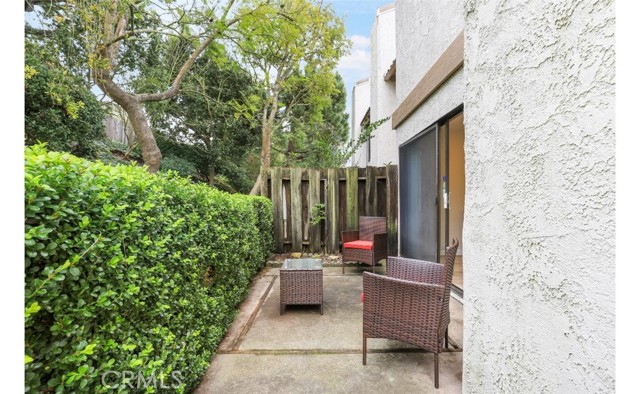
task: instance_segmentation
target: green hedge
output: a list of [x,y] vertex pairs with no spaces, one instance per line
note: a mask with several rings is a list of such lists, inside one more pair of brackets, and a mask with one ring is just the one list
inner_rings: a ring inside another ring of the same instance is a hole
[[[272,249],[272,218],[270,201],[264,198],[229,194],[168,174],[150,175],[144,169],[133,166],[111,166],[84,160],[65,153],[47,152],[43,146],[26,147],[25,158],[25,365],[26,391],[32,393],[50,391],[87,393],[110,392],[187,392],[196,386],[209,363],[213,352],[232,321],[250,283]],[[160,377],[169,389],[161,389]],[[130,382],[128,370],[136,374]],[[138,382],[139,371],[145,381]],[[102,384],[103,375],[108,388]]]

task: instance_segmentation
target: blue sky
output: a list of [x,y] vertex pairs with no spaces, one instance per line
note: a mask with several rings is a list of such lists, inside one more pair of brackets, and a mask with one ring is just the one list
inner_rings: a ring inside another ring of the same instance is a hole
[[351,97],[352,89],[356,81],[368,77],[370,68],[370,39],[371,31],[377,9],[382,6],[393,3],[393,0],[329,0],[326,2],[332,4],[337,15],[344,18],[345,22],[347,36],[351,39],[352,43],[351,53],[341,59],[338,65],[338,71],[344,80],[345,86],[347,93],[347,111],[351,117]]

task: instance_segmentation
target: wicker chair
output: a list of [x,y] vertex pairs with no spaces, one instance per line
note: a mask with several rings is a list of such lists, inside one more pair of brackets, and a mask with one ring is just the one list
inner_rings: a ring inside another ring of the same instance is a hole
[[403,341],[414,345],[434,354],[434,378],[435,388],[439,388],[439,369],[438,356],[448,345],[448,327],[450,320],[449,306],[451,285],[455,258],[459,243],[456,238],[445,252],[445,264],[441,264],[397,257],[388,257],[387,262],[387,276],[378,275],[367,272],[363,274],[364,305],[363,310],[363,365],[366,365],[367,338],[385,338]]
[[341,238],[343,247],[342,268],[342,273],[344,274],[345,261],[357,261],[371,265],[375,273],[375,265],[379,260],[387,258],[387,244],[386,221],[386,217],[377,217],[361,216],[359,219],[359,230],[342,231]]

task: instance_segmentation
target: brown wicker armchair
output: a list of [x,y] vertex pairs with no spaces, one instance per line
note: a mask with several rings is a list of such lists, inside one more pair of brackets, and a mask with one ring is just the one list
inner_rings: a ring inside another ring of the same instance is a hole
[[361,216],[359,219],[359,230],[342,231],[341,235],[343,248],[342,265],[342,273],[344,274],[345,261],[357,261],[371,265],[374,272],[376,262],[387,257],[387,244],[386,221],[386,217],[377,217]]
[[378,275],[367,272],[363,274],[364,305],[363,310],[363,365],[366,365],[367,338],[385,338],[403,341],[417,346],[434,354],[434,387],[439,388],[439,369],[438,356],[448,345],[448,326],[450,321],[449,304],[451,283],[455,258],[459,242],[454,238],[445,255],[445,264],[441,264],[397,257],[388,257],[387,262],[387,276]]

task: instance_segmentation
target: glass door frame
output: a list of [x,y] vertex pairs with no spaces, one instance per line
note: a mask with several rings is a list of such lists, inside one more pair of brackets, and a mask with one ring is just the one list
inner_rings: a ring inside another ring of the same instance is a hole
[[[450,225],[449,220],[451,207],[450,202],[451,183],[450,178],[450,167],[449,124],[452,119],[464,112],[464,105],[462,104],[449,112],[437,121],[438,137],[443,139],[444,147],[442,152],[438,144],[438,184],[439,190],[438,197],[439,201],[444,198],[443,177],[446,176],[447,184],[447,200],[446,209],[443,209],[439,203],[438,208],[438,213],[437,217],[438,223],[438,241],[438,259],[440,259],[440,255],[442,236],[444,236],[445,242],[445,248],[450,243],[449,236]],[[462,299],[463,293],[463,289],[452,283],[452,290],[458,294]],[[441,155],[444,155],[444,165],[441,165]],[[444,212],[444,218],[441,218],[443,210]],[[440,221],[444,219],[444,224]],[[440,230],[444,227],[443,231]]]
[[[436,211],[436,262],[440,262],[441,241],[443,236],[448,240],[449,232],[449,209],[444,210],[444,218],[442,216],[442,211],[443,181],[442,177],[446,174],[448,183],[449,169],[449,121],[460,114],[464,111],[464,105],[460,104],[433,123],[400,145],[399,150],[414,142],[428,133],[436,131],[436,166],[437,186],[438,190],[435,207]],[[404,253],[401,235],[400,240],[399,253],[402,257]],[[444,152],[441,151],[440,147],[441,139],[444,139]],[[441,229],[443,219],[444,221],[444,234],[441,234]],[[444,167],[441,163],[442,156],[444,153]],[[403,213],[400,212],[400,221]],[[402,205],[398,208],[402,211]],[[456,289],[461,290],[456,285]]]

